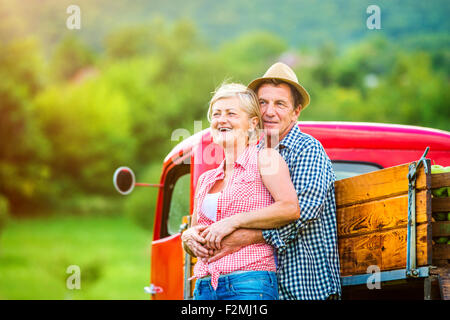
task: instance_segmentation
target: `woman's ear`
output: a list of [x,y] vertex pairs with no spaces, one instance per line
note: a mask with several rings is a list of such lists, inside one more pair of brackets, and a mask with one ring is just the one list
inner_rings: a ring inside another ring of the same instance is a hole
[[254,116],[256,117],[252,117],[250,120],[250,128],[251,130],[255,130],[257,128],[259,121],[258,117]]

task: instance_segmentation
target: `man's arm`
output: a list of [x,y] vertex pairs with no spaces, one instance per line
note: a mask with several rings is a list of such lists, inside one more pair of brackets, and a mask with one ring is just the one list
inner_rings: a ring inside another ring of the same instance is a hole
[[271,245],[279,251],[283,251],[289,243],[295,239],[300,229],[304,228],[308,223],[316,219],[321,214],[328,192],[334,192],[334,174],[324,151],[320,144],[314,144],[297,156],[294,166],[290,166],[291,178],[298,195],[300,210],[300,218],[294,222],[277,229],[262,230],[256,229],[239,229],[223,239],[221,243],[221,249],[215,251],[213,256],[209,261],[215,261],[226,255],[234,252],[247,245],[261,243],[266,243]]
[[239,229],[224,238],[221,243],[221,249],[215,250],[213,254],[207,262],[213,262],[227,255],[237,251],[243,247],[248,245],[262,243],[266,243],[262,235],[262,230],[254,229]]
[[276,150],[267,148],[259,152],[258,163],[259,172],[264,185],[270,193],[274,201],[271,205],[249,212],[241,212],[216,222],[208,227],[201,235],[207,241],[207,245],[215,250],[220,249],[222,239],[236,230],[241,229],[270,229],[280,227],[297,220],[299,216],[299,206],[296,191],[292,183],[290,176],[289,169],[285,161]]
[[334,191],[334,174],[329,160],[325,152],[319,142],[315,142],[299,154],[290,166],[291,178],[297,193],[300,209],[300,218],[296,221],[280,228],[268,230],[263,230],[262,234],[266,242],[276,248],[280,252],[284,250],[288,244],[296,238],[300,230],[306,226],[312,221],[317,219],[323,211],[324,204],[328,193]]

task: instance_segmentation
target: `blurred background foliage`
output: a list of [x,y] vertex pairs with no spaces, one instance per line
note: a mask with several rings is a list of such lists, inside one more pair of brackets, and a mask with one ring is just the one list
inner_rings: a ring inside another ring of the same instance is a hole
[[152,172],[145,177],[156,183],[160,173],[149,168],[159,165],[165,155],[178,141],[170,141],[171,132],[178,127],[193,131],[193,120],[203,120],[203,129],[208,126],[205,116],[209,95],[224,79],[246,83],[264,72],[272,62],[281,60],[291,65],[312,96],[312,105],[301,116],[301,120],[373,121],[427,126],[450,130],[449,85],[450,65],[449,2],[434,0],[426,4],[413,0],[406,9],[400,1],[378,1],[382,14],[382,30],[370,31],[365,25],[367,4],[363,1],[288,1],[278,4],[268,1],[256,1],[251,4],[233,0],[217,3],[199,1],[134,1],[132,5],[126,1],[77,1],[82,14],[80,31],[65,28],[69,1],[1,1],[0,46],[0,135],[0,194],[7,199],[12,214],[30,214],[48,211],[114,213],[127,202],[115,194],[111,182],[112,173],[119,165],[129,165],[139,173]]
[[[151,230],[157,190],[139,190],[127,198],[118,195],[112,187],[112,174],[117,167],[127,165],[134,169],[140,182],[159,183],[162,159],[180,141],[171,141],[171,133],[178,128],[184,128],[194,134],[194,120],[202,120],[203,129],[209,126],[206,117],[207,105],[212,91],[225,80],[247,83],[264,73],[268,66],[280,60],[292,66],[312,97],[311,106],[301,114],[300,120],[364,121],[417,125],[450,130],[450,19],[450,3],[446,0],[419,1],[381,0],[375,2],[381,9],[381,30],[368,30],[366,9],[373,1],[323,1],[289,0],[278,2],[265,0],[247,1],[230,0],[214,2],[200,0],[182,1],[71,0],[23,1],[0,0],[0,227],[6,225],[9,216],[22,217],[49,215],[119,216],[125,213],[146,230]],[[81,10],[81,30],[66,29],[67,6],[78,4]]]
[[[139,0],[96,1],[80,0],[0,0],[0,275],[0,299],[135,299],[148,298],[141,288],[148,284],[149,246],[156,202],[157,189],[137,189],[128,197],[122,197],[113,189],[112,178],[115,169],[124,165],[133,168],[139,182],[159,183],[163,158],[179,141],[170,140],[173,131],[182,127],[194,135],[194,121],[202,120],[202,129],[207,128],[206,111],[211,92],[225,80],[246,83],[259,76],[274,62],[283,61],[291,66],[311,95],[311,106],[300,115],[300,120],[360,121],[408,124],[450,130],[450,2],[446,0],[419,1],[383,0],[310,1],[302,0],[269,1]],[[71,263],[82,267],[82,291],[75,292],[65,289],[64,271]],[[81,10],[81,30],[69,30],[66,26],[67,6],[77,4]],[[373,3],[381,8],[381,30],[368,30],[366,8]],[[171,228],[176,230],[178,221],[172,221]],[[180,202],[178,211],[187,211]]]

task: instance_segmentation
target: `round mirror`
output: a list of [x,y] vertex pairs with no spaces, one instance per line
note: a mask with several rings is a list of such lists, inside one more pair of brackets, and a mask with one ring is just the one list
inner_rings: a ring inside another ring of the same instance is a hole
[[124,195],[131,193],[134,188],[135,184],[135,177],[133,172],[130,168],[126,167],[120,167],[115,171],[113,179],[114,186],[118,192]]

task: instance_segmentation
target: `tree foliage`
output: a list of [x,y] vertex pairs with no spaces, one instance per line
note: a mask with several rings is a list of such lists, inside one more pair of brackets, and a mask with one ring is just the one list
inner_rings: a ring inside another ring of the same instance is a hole
[[207,128],[206,111],[212,91],[226,79],[246,84],[263,73],[274,61],[289,60],[302,83],[311,94],[311,104],[300,116],[300,120],[369,121],[419,125],[450,130],[448,45],[436,45],[443,38],[422,36],[420,41],[395,43],[382,36],[368,38],[342,49],[333,42],[327,42],[316,48],[295,48],[274,33],[260,31],[241,34],[216,48],[206,42],[195,25],[186,19],[171,23],[159,18],[149,23],[113,30],[104,38],[103,49],[92,48],[81,39],[72,35],[65,38],[47,55],[37,39],[18,37],[1,42],[0,69],[0,192],[8,200],[12,214],[37,208],[56,209],[65,212],[109,212],[127,210],[142,225],[150,227],[155,203],[149,200],[150,194],[144,190],[129,198],[125,209],[120,207],[124,202],[112,188],[112,175],[117,166],[128,165],[152,183],[158,183],[160,165],[165,156],[179,141],[171,141],[175,129],[183,128],[194,134],[194,121],[202,121],[201,129]]

